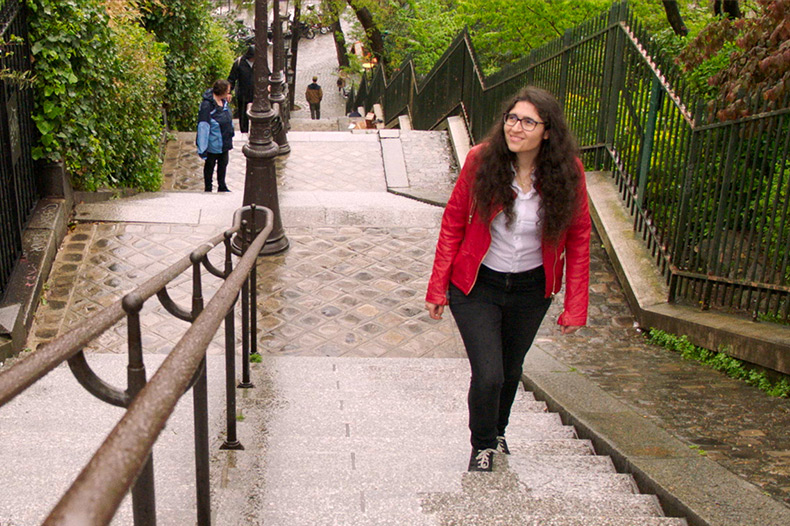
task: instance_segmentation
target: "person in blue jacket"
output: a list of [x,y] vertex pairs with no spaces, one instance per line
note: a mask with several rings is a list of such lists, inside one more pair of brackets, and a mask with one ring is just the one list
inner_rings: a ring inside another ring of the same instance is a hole
[[232,141],[234,134],[232,115],[230,108],[231,86],[227,80],[219,79],[203,95],[198,114],[197,138],[196,139],[198,154],[205,161],[203,173],[204,177],[204,189],[207,193],[212,191],[212,181],[215,164],[217,167],[217,174],[218,192],[229,192],[225,180],[229,156],[229,150],[233,148]]

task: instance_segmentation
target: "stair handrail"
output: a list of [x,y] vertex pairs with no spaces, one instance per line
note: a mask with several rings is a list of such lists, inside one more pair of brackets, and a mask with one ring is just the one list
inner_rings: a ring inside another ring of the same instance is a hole
[[[194,385],[196,442],[198,525],[210,525],[210,503],[208,481],[208,437],[206,409],[205,353],[221,322],[225,320],[228,437],[221,449],[244,449],[235,438],[235,342],[233,334],[234,306],[241,292],[242,307],[254,311],[242,313],[243,349],[243,381],[238,387],[254,387],[249,380],[249,332],[255,308],[255,262],[273,227],[274,216],[270,209],[252,204],[235,210],[232,228],[211,238],[155,276],[59,337],[0,372],[0,408],[68,359],[73,374],[91,394],[110,404],[128,409],[43,524],[109,524],[131,485],[136,526],[156,524],[153,484],[152,447],[179,399]],[[193,322],[150,380],[145,379],[137,314],[145,301],[155,295],[172,315]],[[126,314],[129,318],[129,387],[123,391],[104,382],[90,368],[82,352],[84,346],[120,321]],[[193,266],[193,294],[191,311],[180,307],[168,297],[166,286],[190,267]],[[204,309],[203,304],[200,265],[212,274],[225,280]],[[208,251],[225,241],[225,270],[216,269],[208,260]],[[255,220],[258,210],[266,216],[262,230],[256,229]],[[241,256],[233,270],[231,254]]]

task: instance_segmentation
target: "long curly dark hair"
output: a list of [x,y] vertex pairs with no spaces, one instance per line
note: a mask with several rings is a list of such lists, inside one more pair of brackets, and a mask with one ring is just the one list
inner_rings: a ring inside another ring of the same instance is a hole
[[[575,140],[568,128],[560,104],[549,92],[533,86],[524,88],[503,106],[503,113],[509,113],[518,101],[530,102],[536,109],[548,133],[548,138],[542,141],[536,160],[535,184],[541,196],[541,215],[542,236],[548,240],[556,240],[569,225],[573,215],[579,186],[580,174],[575,160],[578,154]],[[510,151],[506,142],[501,113],[485,138],[473,190],[480,216],[487,219],[498,206],[503,206],[508,225],[514,220],[514,206],[515,196],[511,186],[513,179],[511,166],[516,160],[516,154]]]

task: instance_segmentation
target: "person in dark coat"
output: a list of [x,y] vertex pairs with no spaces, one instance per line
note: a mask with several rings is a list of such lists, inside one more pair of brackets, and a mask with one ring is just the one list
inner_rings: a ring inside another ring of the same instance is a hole
[[230,107],[231,94],[230,83],[224,79],[219,79],[203,95],[198,114],[198,121],[196,141],[198,154],[204,161],[204,188],[206,192],[211,192],[214,167],[217,167],[218,192],[229,192],[225,180],[227,167],[229,159],[229,150],[233,148],[232,144],[234,133],[232,118]]
[[255,45],[250,45],[244,55],[237,58],[233,64],[228,79],[232,90],[234,91],[239,111],[239,125],[241,133],[248,133],[249,129],[249,120],[247,114],[247,105],[253,102],[254,94],[254,79],[253,68],[255,57]]
[[312,79],[312,83],[308,85],[305,94],[306,99],[309,105],[311,114],[311,119],[315,120],[320,119],[320,106],[323,95],[322,87],[317,83],[318,77],[314,76]]

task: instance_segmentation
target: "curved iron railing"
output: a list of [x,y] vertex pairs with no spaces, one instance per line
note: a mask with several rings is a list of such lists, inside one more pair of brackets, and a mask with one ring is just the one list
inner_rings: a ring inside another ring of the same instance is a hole
[[[243,449],[236,435],[235,376],[235,302],[241,294],[242,322],[242,381],[238,387],[250,387],[249,355],[255,353],[256,259],[273,227],[273,213],[268,209],[251,205],[235,211],[233,228],[212,238],[108,307],[0,373],[0,408],[66,360],[75,377],[89,392],[104,402],[128,409],[45,521],[44,525],[108,525],[126,493],[131,489],[135,526],[156,525],[152,448],[178,401],[188,390],[192,389],[195,433],[197,525],[210,525],[210,509],[207,389],[205,371],[205,352],[220,324],[225,320],[225,342],[227,437],[221,449]],[[192,323],[150,380],[146,380],[139,313],[144,303],[155,295],[171,315]],[[122,390],[103,381],[91,368],[82,350],[87,344],[120,321],[125,315],[127,320],[129,359],[126,389]],[[188,309],[178,305],[169,297],[167,286],[191,266],[193,287],[191,305]],[[204,307],[201,267],[225,281]],[[208,253],[221,243],[225,246],[224,268],[220,270],[209,261]],[[264,227],[258,232],[255,218],[262,215]],[[233,254],[241,257],[233,269]],[[243,210],[251,222],[241,220]]]

